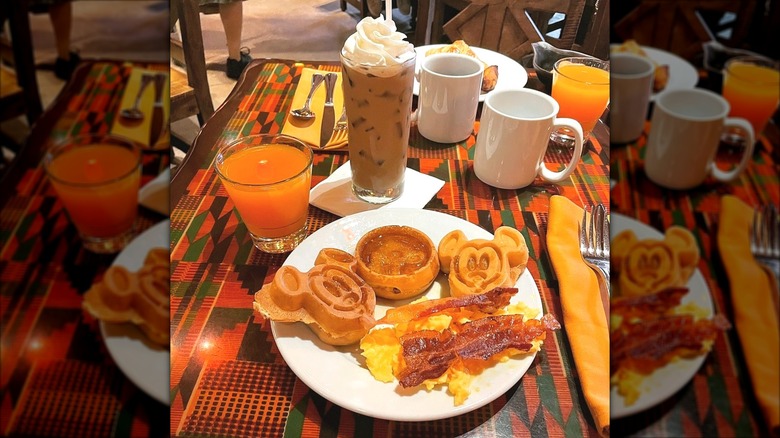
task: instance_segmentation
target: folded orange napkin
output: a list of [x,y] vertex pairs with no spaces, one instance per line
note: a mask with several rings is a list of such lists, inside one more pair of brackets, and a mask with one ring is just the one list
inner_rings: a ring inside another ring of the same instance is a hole
[[596,424],[597,429],[602,436],[608,436],[610,420],[609,330],[596,274],[582,259],[579,249],[578,225],[584,210],[565,197],[556,195],[551,198],[547,234],[547,245],[555,272],[558,278],[563,315],[564,329],[569,339],[585,399]]
[[[331,136],[330,140],[324,145],[320,145],[320,137],[324,105],[326,97],[326,89],[324,81],[313,94],[310,108],[316,115],[315,119],[303,120],[293,117],[288,111],[281,133],[300,139],[316,150],[331,150],[347,147],[347,135]],[[291,105],[291,109],[303,107],[311,87],[312,76],[316,73],[324,75],[331,72],[307,68],[303,68]],[[334,89],[334,123],[339,119],[342,113],[344,102],[341,81],[341,73],[337,73],[337,79]]]
[[755,393],[769,427],[776,434],[780,434],[780,331],[778,317],[772,295],[775,291],[769,276],[755,260],[750,250],[749,238],[754,212],[752,208],[734,196],[726,195],[721,198],[721,207],[717,239],[719,251],[729,279],[731,294],[731,300],[734,310],[734,322],[745,356],[748,369]]
[[[161,135],[155,145],[149,145],[155,98],[155,85],[153,77],[157,74],[169,75],[164,71],[159,71],[140,68],[133,68],[125,86],[124,92],[111,129],[112,134],[130,139],[143,146],[155,149],[164,147],[168,148],[169,140],[165,134]],[[163,131],[168,124],[170,111],[169,86],[169,81],[165,80],[161,91],[163,114],[161,126]],[[141,91],[138,108],[143,114],[143,119],[135,123],[129,123],[120,116],[121,110],[134,108],[139,90]],[[148,82],[142,90],[141,86]],[[143,78],[145,74],[147,79]]]

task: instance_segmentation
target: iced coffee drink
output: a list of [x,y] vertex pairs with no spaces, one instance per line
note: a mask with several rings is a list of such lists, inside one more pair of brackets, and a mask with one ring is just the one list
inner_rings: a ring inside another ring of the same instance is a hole
[[404,40],[405,35],[397,31],[393,20],[384,20],[381,16],[375,20],[369,16],[358,23],[356,32],[348,38],[341,52],[343,94],[349,122],[348,131],[349,155],[352,173],[353,193],[362,200],[372,203],[387,203],[399,197],[402,193],[406,166],[415,65],[415,52],[413,46]]

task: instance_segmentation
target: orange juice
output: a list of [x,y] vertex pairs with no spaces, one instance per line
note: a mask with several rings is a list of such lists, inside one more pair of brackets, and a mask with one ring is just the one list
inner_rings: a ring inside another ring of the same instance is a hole
[[216,168],[228,193],[243,221],[254,238],[271,239],[282,238],[305,229],[308,210],[312,156],[308,148],[304,151],[286,144],[271,143],[245,147],[239,144],[235,151],[225,152],[218,156]]
[[731,107],[729,116],[744,118],[750,122],[757,138],[772,115],[777,108],[780,101],[780,71],[769,63],[754,62],[749,59],[735,59],[727,63],[724,75],[722,96],[729,101]]
[[138,151],[107,143],[68,147],[52,158],[47,164],[47,170],[52,184],[75,226],[83,236],[98,238],[108,238],[119,235],[132,229],[137,214],[138,194],[140,179],[140,156]]
[[560,109],[557,117],[576,119],[582,126],[583,134],[587,137],[606,108],[609,100],[609,71],[590,65],[560,62],[555,66],[551,96],[559,103]]

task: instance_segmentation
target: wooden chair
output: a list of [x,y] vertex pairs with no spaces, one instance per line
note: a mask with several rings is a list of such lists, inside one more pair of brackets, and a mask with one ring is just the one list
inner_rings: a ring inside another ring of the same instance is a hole
[[[411,20],[412,27],[411,32],[407,34],[408,40],[416,46],[421,46],[427,44],[427,37],[430,26],[429,18],[430,0],[411,0],[412,11]],[[370,15],[366,0],[340,0],[340,8],[343,12],[347,10],[347,5],[351,5],[360,11],[361,19]]]
[[6,18],[9,22],[11,49],[7,48],[8,42],[3,42],[4,51],[11,54],[10,59],[12,66],[0,68],[0,120],[7,120],[21,115],[25,115],[30,126],[36,121],[43,111],[36,76],[27,0],[4,2],[0,10],[0,26],[4,25]]
[[[532,4],[499,0],[421,0],[420,3],[434,1],[430,43],[441,43],[445,35],[452,41],[460,39],[471,45],[495,51],[519,61],[525,56],[533,52],[531,43],[544,40],[560,48],[571,49],[575,43],[586,2],[591,0],[559,0],[539,1]],[[551,23],[553,16],[557,13],[566,14],[562,23]],[[447,14],[448,10],[457,12],[451,19]],[[560,31],[560,36],[552,37],[553,31]]]
[[[214,108],[209,89],[206,67],[203,41],[197,2],[188,0],[171,0],[172,10],[178,15],[172,19],[178,19],[182,38],[180,45],[184,60],[186,73],[171,67],[170,104],[171,111],[170,118],[171,122],[196,115],[201,126],[214,114]],[[172,51],[176,51],[179,45],[178,41],[171,39]]]
[[[641,44],[672,52],[686,59],[693,59],[703,51],[702,43],[715,39],[727,46],[737,48],[742,47],[754,24],[755,13],[758,5],[756,0],[733,1],[729,0],[642,0],[636,3],[635,8],[614,23],[613,37],[623,41],[633,39]],[[723,21],[723,17],[732,17],[732,20]]]
[[366,0],[340,0],[340,7],[341,11],[347,11],[347,4],[351,5],[359,10],[361,18],[369,16],[368,6]]
[[587,3],[580,24],[580,28],[574,43],[571,49],[595,56],[601,59],[609,59],[610,25],[610,0],[598,0],[593,4]]

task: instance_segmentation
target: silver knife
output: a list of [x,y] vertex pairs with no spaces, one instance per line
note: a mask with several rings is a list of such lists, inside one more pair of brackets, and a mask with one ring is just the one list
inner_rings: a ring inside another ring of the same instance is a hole
[[326,146],[332,135],[335,125],[335,117],[333,97],[337,77],[337,73],[329,73],[325,75],[326,93],[326,98],[324,106],[320,137],[320,146],[321,148]]
[[155,146],[164,129],[163,123],[164,111],[162,97],[163,88],[168,77],[165,73],[159,73],[155,75],[154,80],[155,101],[154,103],[150,133],[149,148],[155,148]]

